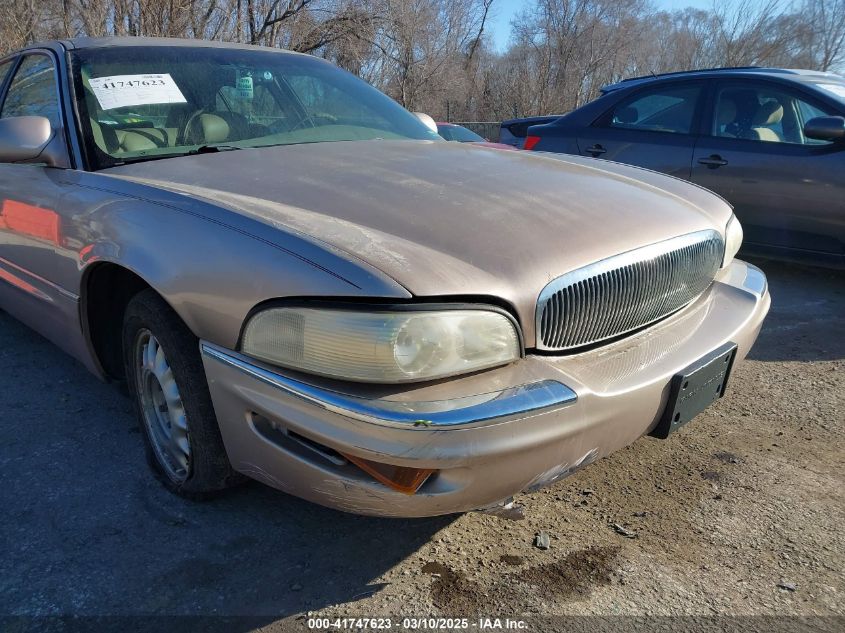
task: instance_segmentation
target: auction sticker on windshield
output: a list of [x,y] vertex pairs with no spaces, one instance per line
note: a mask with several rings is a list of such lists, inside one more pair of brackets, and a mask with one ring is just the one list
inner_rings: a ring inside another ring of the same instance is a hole
[[90,87],[103,109],[108,110],[122,107],[155,104],[185,103],[186,99],[168,72],[163,74],[123,75],[94,78],[89,80]]

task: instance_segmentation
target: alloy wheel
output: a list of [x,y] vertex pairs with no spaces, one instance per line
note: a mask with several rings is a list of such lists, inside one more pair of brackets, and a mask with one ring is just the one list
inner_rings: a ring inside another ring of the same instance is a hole
[[138,333],[134,350],[134,357],[136,365],[136,388],[140,402],[142,415],[156,457],[170,478],[177,482],[182,482],[186,480],[190,471],[191,453],[187,419],[182,399],[171,367],[168,362],[163,348],[155,336],[148,330],[144,329]]

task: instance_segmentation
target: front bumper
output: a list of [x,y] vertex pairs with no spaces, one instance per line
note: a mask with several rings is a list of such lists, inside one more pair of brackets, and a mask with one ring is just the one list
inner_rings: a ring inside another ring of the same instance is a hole
[[[754,342],[771,303],[764,274],[754,266],[735,260],[700,298],[674,316],[625,339],[579,354],[563,356],[530,355],[510,366],[423,386],[366,386],[325,380],[283,371],[202,341],[203,362],[228,456],[236,470],[291,494],[340,510],[380,516],[426,516],[465,511],[492,505],[522,491],[547,485],[643,436],[656,424],[665,406],[672,375],[729,340],[738,345],[737,360],[744,358]],[[336,451],[377,462],[438,471],[412,496],[391,490],[340,457]]]

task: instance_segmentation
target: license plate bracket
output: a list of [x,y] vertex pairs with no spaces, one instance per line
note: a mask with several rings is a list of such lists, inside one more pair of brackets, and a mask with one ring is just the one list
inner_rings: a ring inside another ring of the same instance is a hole
[[694,418],[716,400],[724,395],[737,349],[736,343],[728,342],[687,367],[672,378],[668,400],[663,416],[649,435],[664,439]]

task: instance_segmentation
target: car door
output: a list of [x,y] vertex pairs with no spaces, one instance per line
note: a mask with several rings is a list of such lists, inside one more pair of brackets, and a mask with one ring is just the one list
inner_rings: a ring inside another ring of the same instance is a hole
[[703,81],[684,81],[680,82],[661,82],[641,88],[623,97],[589,126],[581,130],[577,140],[579,151],[585,155],[644,167],[686,179],[690,177],[691,161],[703,101],[704,85]]
[[[68,280],[78,273],[74,252],[69,246],[60,212],[63,190],[62,175],[64,170],[42,164],[0,163],[0,306],[62,346],[67,340],[65,333],[70,326],[65,317],[76,313],[76,296],[62,285],[60,268],[66,270]],[[58,94],[57,71],[51,55],[35,51],[22,56],[8,78],[0,107],[0,119],[22,116],[42,116],[49,119],[53,128],[61,134],[62,124]]]
[[803,253],[834,257],[845,256],[845,143],[808,139],[803,132],[803,126],[809,119],[819,116],[845,114],[806,90],[776,82],[753,79],[738,81],[723,80],[717,83],[708,112],[709,132],[699,138],[694,153],[692,176],[694,182],[718,193],[731,203],[744,228],[746,252],[803,257]]

